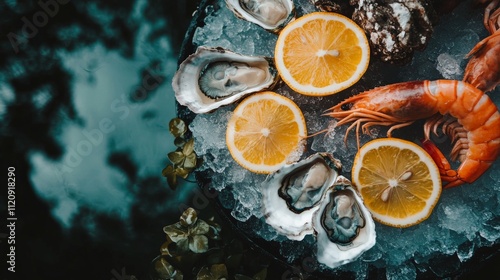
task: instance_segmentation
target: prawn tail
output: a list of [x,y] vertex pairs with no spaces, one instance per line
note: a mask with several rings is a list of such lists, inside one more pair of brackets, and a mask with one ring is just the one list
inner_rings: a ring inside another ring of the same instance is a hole
[[458,186],[467,183],[461,179],[457,171],[453,170],[449,162],[443,154],[433,142],[428,139],[424,139],[426,140],[421,141],[424,149],[432,158],[436,164],[439,170],[442,181],[449,182],[442,188],[450,188]]

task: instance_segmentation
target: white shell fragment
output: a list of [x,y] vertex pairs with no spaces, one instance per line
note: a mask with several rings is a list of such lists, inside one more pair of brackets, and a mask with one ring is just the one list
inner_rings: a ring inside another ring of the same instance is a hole
[[311,156],[306,159],[293,164],[286,165],[271,175],[262,183],[263,203],[264,216],[267,223],[270,225],[278,232],[286,236],[292,240],[302,240],[306,234],[313,234],[312,220],[313,214],[318,208],[325,192],[336,180],[341,166],[339,161],[333,158],[330,154],[322,153],[318,153]]
[[247,56],[239,54],[220,48],[216,48],[198,47],[197,51],[184,60],[180,65],[173,79],[172,85],[174,90],[177,101],[182,105],[186,106],[195,113],[206,113],[215,110],[221,106],[230,104],[251,93],[261,91],[272,88],[278,82],[279,78],[271,58],[255,56]]
[[295,18],[295,9],[293,0],[226,0],[227,6],[236,16],[240,18],[256,24],[269,31],[277,33],[292,20]]
[[362,200],[355,190],[351,187],[348,179],[339,175],[336,185],[327,190],[318,210],[313,217],[313,225],[317,238],[317,258],[319,262],[324,264],[330,268],[334,268],[353,261],[357,259],[361,254],[374,246],[376,241],[375,225],[371,215],[364,205]]

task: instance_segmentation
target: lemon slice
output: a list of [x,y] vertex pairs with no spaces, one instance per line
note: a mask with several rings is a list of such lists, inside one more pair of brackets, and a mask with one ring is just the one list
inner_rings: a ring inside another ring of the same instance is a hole
[[352,171],[352,180],[360,193],[366,206],[372,214],[373,218],[380,223],[396,227],[408,227],[419,223],[428,218],[441,195],[441,181],[438,168],[429,154],[418,145],[408,141],[394,138],[383,138],[371,141],[360,148],[354,160]]
[[305,119],[300,109],[292,100],[273,92],[268,91],[249,96],[240,103],[236,108],[228,123],[226,134],[226,143],[230,153],[236,162],[237,162],[243,167],[253,172],[268,174],[277,170],[289,161],[289,157],[299,157],[303,150],[303,145],[304,139],[307,133]]
[[277,41],[275,51],[275,63],[280,75],[287,85],[297,92],[305,95],[318,96],[329,95],[340,91],[352,85],[360,79],[365,72],[369,64],[370,53],[369,44],[363,29],[350,19],[340,14],[324,12],[316,12],[304,16],[288,24],[281,32]]

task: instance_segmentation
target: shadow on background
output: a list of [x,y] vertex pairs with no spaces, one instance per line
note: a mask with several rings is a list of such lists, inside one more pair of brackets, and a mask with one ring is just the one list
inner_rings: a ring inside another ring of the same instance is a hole
[[[125,59],[133,59],[138,49],[145,44],[153,46],[166,38],[172,48],[167,55],[175,61],[186,29],[197,4],[195,0],[179,1],[142,0],[100,1],[95,0],[81,1],[58,0],[22,1],[0,1],[0,146],[2,182],[7,182],[7,171],[9,166],[15,167],[15,273],[7,273],[7,279],[128,279],[124,275],[135,275],[139,279],[147,279],[147,269],[165,238],[162,226],[177,221],[180,213],[175,205],[169,208],[162,206],[169,196],[173,196],[159,170],[159,176],[141,175],[142,166],[149,163],[138,161],[125,149],[113,146],[113,141],[107,141],[108,153],[104,155],[108,167],[121,173],[130,198],[127,222],[115,212],[100,212],[91,205],[79,205],[76,214],[71,217],[71,226],[66,226],[52,215],[57,201],[48,199],[33,187],[33,154],[44,158],[43,162],[62,161],[68,150],[62,135],[65,125],[84,127],[87,120],[76,109],[73,91],[77,74],[67,64],[66,58],[79,54],[83,50],[99,46],[107,52],[113,52]],[[159,87],[143,92],[131,90],[125,93],[129,98],[128,104],[147,102],[157,92],[161,96],[160,86],[170,86],[170,79],[161,73],[172,72],[176,69],[164,69],[159,59],[151,58],[142,68],[134,69],[138,81],[144,81],[154,68]],[[0,230],[2,274],[6,271],[6,257],[8,253],[8,230],[4,227]],[[2,221],[7,219],[7,186],[2,187],[0,207]],[[85,65],[90,85],[97,79],[91,72],[97,69],[95,62]],[[158,112],[146,109],[141,116],[144,120],[154,119]],[[166,160],[166,149],[151,147],[151,152],[158,153]],[[89,170],[89,180],[98,175],[99,170]],[[174,114],[174,103],[163,106]],[[142,25],[147,27],[147,36],[141,36]],[[169,141],[168,130],[164,129],[165,141]],[[107,92],[101,92],[103,99]],[[131,134],[135,128],[130,126]]]

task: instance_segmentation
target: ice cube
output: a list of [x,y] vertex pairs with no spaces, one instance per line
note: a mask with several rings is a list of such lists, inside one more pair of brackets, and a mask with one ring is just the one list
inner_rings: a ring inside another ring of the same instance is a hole
[[244,222],[248,220],[252,215],[252,213],[250,209],[245,207],[241,203],[237,202],[235,207],[234,208],[231,213],[232,216],[239,221]]
[[339,145],[344,145],[344,143],[340,143],[337,139],[343,136],[337,134],[336,126],[337,122],[331,119],[327,119],[317,123],[321,124],[313,128],[314,133],[323,132],[314,136],[311,146],[311,150],[318,152],[327,152],[332,154],[335,156],[338,148],[339,150]]
[[297,0],[296,3],[296,8],[298,15],[299,16],[313,12],[317,11],[316,7],[313,5],[311,0]]
[[[257,50],[259,55],[272,56],[275,42],[277,36],[268,32],[259,26],[240,18],[236,17],[223,1],[219,2],[218,9],[211,8],[204,20],[204,26],[196,28],[193,38],[193,44],[201,46],[221,47],[235,52],[247,55],[255,55]],[[256,47],[255,42],[262,42],[267,42],[264,44],[256,44],[260,47]]]
[[244,175],[246,175],[242,181],[234,182],[228,182],[228,184],[232,186],[232,192],[235,200],[237,204],[235,208],[232,213],[235,218],[241,221],[246,221],[252,216],[259,218],[262,216],[261,206],[260,201],[262,200],[262,196],[260,192],[260,186],[264,180],[265,176],[259,174],[255,174],[248,172]]
[[192,133],[195,140],[195,152],[199,155],[205,155],[209,149],[216,150],[225,149],[225,131],[227,127],[227,121],[231,114],[231,109],[229,105],[227,107],[219,109],[213,113],[209,114],[198,114],[189,126],[189,128]]
[[375,246],[370,249],[360,256],[360,260],[361,260],[364,262],[370,263],[378,261],[382,256],[383,255],[380,249],[380,245],[379,244],[375,244]]
[[460,80],[463,74],[463,71],[460,66],[459,61],[449,54],[447,53],[442,53],[444,54],[440,54],[437,58],[437,69],[445,79],[451,79]]
[[439,217],[439,226],[445,229],[448,229],[456,232],[460,234],[465,234],[469,240],[473,239],[475,234],[478,218],[475,213],[470,210],[462,200],[457,197],[454,201],[447,200],[446,203],[441,203],[437,209],[437,213]]
[[368,273],[368,264],[360,261],[353,261],[355,262],[348,263],[338,268],[340,271],[353,272],[354,274],[354,278],[357,279],[367,279]]
[[466,261],[472,257],[474,250],[474,243],[473,243],[470,241],[462,243],[458,248],[457,255],[457,256],[461,262],[462,262]]
[[450,275],[455,272],[459,269],[461,263],[458,257],[454,256],[448,257],[437,256],[432,258],[429,261],[429,266],[430,270],[440,278],[443,278]]
[[485,222],[479,232],[480,236],[481,236],[487,240],[490,241],[494,242],[500,239],[500,217],[497,217],[496,219]]
[[406,279],[410,280],[416,279],[416,270],[415,266],[411,263],[407,262],[397,266],[391,266],[387,267],[386,274],[387,279],[390,280],[395,280]]
[[217,198],[223,207],[227,209],[233,209],[235,205],[235,201],[231,190],[229,189],[223,188],[225,189],[218,190],[218,196]]
[[258,227],[255,228],[254,232],[265,240],[269,241],[276,240],[280,240],[278,239],[284,240],[285,237],[284,237],[278,233],[275,229],[266,223],[262,221],[261,222]]
[[[377,245],[354,263],[343,266],[340,270],[351,271],[361,278],[366,278],[367,263],[387,268],[387,279],[398,277],[412,279],[416,278],[416,269],[422,272],[432,271],[443,278],[460,267],[460,262],[469,259],[474,249],[498,243],[500,232],[499,224],[500,208],[496,207],[500,202],[500,166],[498,162],[475,183],[443,191],[439,203],[429,218],[421,223],[406,229],[398,229],[377,224]],[[303,242],[292,242],[278,234],[260,218],[260,194],[252,189],[244,190],[259,181],[263,175],[255,175],[244,169],[232,160],[225,146],[224,131],[227,119],[233,107],[228,107],[194,121],[193,133],[201,143],[196,143],[195,148],[208,162],[201,167],[215,172],[212,178],[213,187],[222,191],[219,199],[232,210],[232,214],[239,221],[243,221],[250,230],[265,240],[274,240],[281,243],[280,254],[290,262],[300,259],[299,253],[314,242],[313,236]],[[454,12],[442,16],[426,49],[422,51],[417,51],[411,64],[404,66],[387,65],[374,60],[362,81],[347,91],[352,95],[372,87],[400,81],[419,80],[434,80],[444,78],[461,80],[466,62],[464,56],[486,33],[483,26],[481,12],[472,13],[467,3],[463,3]],[[221,46],[247,54],[273,56],[277,35],[266,31],[256,25],[237,18],[225,7],[224,1],[218,0],[219,10],[211,9],[205,20],[205,26],[196,30],[195,38],[203,45]],[[309,135],[327,128],[327,133],[307,139],[312,152],[328,151],[342,162],[344,175],[348,177],[357,149],[355,126],[350,132],[345,146],[344,137],[349,125],[334,127],[335,120],[322,116],[318,108],[325,109],[327,103],[332,107],[337,99],[333,96],[317,98],[300,95],[284,84],[275,91],[291,99],[299,105],[305,116]],[[360,134],[360,146],[373,138],[385,137],[387,127],[373,127],[371,136]],[[308,0],[296,0],[299,15],[315,9]],[[500,88],[490,94],[493,102],[500,104]],[[451,266],[445,265],[440,259],[457,254],[451,261]],[[410,258],[415,260],[415,265],[409,263]],[[415,124],[415,129],[424,129]]]

